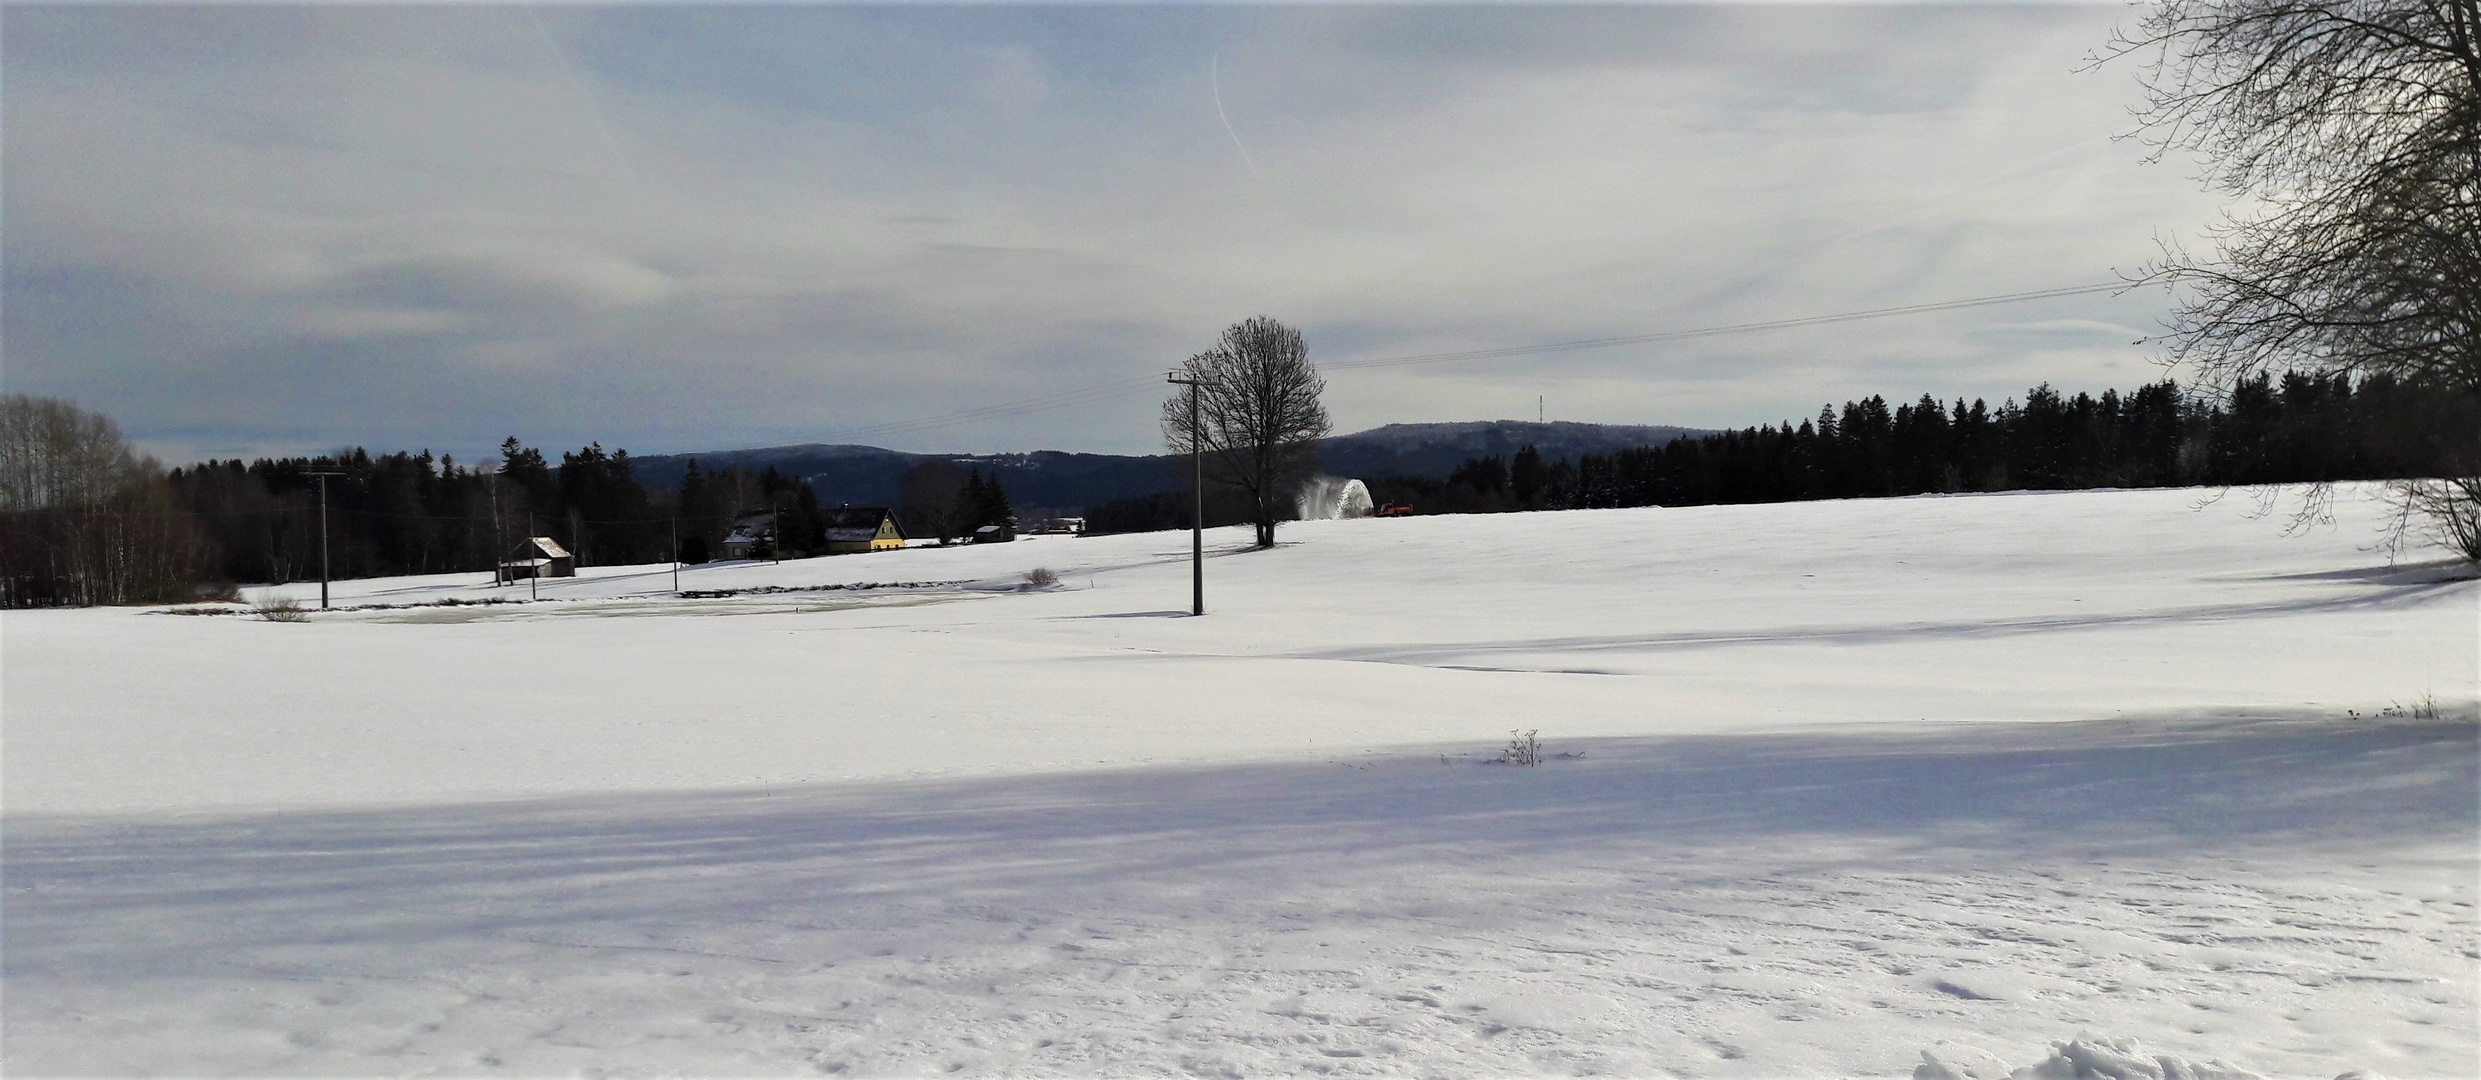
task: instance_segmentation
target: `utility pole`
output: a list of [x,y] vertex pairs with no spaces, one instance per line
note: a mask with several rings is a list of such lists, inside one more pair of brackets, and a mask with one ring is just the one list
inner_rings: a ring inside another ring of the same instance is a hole
[[679,592],[680,549],[677,532],[677,517],[670,519],[670,528],[673,558],[672,576],[675,593]]
[[1204,612],[1203,596],[1202,541],[1203,506],[1202,433],[1200,425],[1199,380],[1180,378],[1178,371],[1167,374],[1167,383],[1187,386],[1189,399],[1189,429],[1192,439],[1194,505],[1193,510],[1193,616],[1202,616]]
[[498,497],[499,474],[495,473],[491,476],[489,487],[492,521],[492,560],[494,564],[494,580],[493,585],[495,589],[506,584],[504,563],[508,554],[505,549],[500,506]]
[[304,474],[318,478],[320,498],[320,530],[322,575],[321,584],[320,605],[323,611],[329,607],[329,592],[330,574],[327,505],[327,478],[334,476],[342,476],[342,472],[326,471],[311,471]]
[[536,525],[534,515],[529,511],[526,541],[529,549],[529,600],[539,600],[540,557],[541,550],[534,537],[534,532]]

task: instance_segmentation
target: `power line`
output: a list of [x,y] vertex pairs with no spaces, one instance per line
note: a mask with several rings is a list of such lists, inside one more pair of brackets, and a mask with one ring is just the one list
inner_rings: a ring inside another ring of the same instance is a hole
[[[1320,364],[1322,370],[1358,370],[1534,355],[1792,329],[2128,290],[2132,283],[2117,281],[1829,314],[1613,337],[1464,351],[1414,354]],[[841,438],[876,437],[935,429],[982,420],[997,419],[1131,396],[1160,386],[1155,377],[1148,376],[971,409],[905,420],[830,429],[822,435]]]
[[2121,291],[2133,287],[2127,282],[2073,286],[2027,292],[1777,320],[1538,345],[1412,355],[1322,364],[1326,370],[1376,368],[1559,352],[1797,328],[2021,302],[2033,300]]
[[1011,402],[919,418],[832,429],[827,434],[846,437],[896,434],[945,427],[976,420],[992,419],[1083,404],[1125,396],[1161,385],[1155,376],[1125,380]]

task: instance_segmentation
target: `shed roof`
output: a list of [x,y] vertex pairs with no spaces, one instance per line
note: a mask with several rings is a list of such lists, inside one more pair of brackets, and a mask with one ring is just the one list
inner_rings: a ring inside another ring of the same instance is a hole
[[532,537],[520,544],[519,551],[521,555],[530,547],[540,553],[541,558],[570,558],[572,554],[551,538],[547,537]]

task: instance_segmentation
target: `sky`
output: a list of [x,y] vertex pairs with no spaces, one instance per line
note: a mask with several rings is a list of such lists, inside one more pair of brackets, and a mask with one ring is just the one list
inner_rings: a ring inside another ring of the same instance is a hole
[[2130,133],[2140,70],[2128,61],[2079,70],[2138,9],[2122,6],[782,6],[7,6],[0,24],[0,387],[99,409],[165,462],[364,446],[486,456],[508,435],[554,451],[594,441],[642,454],[853,441],[912,451],[1161,452],[1159,376],[1243,318],[1267,314],[1303,330],[1339,433],[1394,423],[1512,418],[1733,427],[1792,419],[1865,395],[2006,398],[2040,382],[2092,392],[2159,380],[2161,291],[2097,294],[1806,328],[1431,364],[1351,366],[1392,357],[1640,335],[2108,282],[2142,268],[2166,240],[2200,245],[2222,207],[2179,156],[2153,163]]

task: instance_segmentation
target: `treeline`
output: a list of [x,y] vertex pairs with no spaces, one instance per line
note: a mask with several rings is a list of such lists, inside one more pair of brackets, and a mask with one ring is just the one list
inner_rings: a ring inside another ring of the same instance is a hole
[[[795,559],[825,552],[832,512],[807,481],[769,469],[706,471],[690,460],[678,488],[650,487],[637,480],[629,453],[593,444],[549,458],[511,436],[493,461],[470,465],[428,451],[218,460],[168,470],[136,456],[111,420],[62,401],[13,395],[0,400],[0,607],[168,602],[228,593],[230,583],[314,580],[325,564],[336,579],[492,570],[529,536],[548,536],[571,552],[580,566],[706,561],[744,518],[758,537],[757,555]],[[949,540],[1014,517],[1002,482],[934,460],[907,478],[907,503],[899,514],[912,534]]]
[[1981,400],[1943,404],[1929,396],[1892,408],[1881,396],[1824,409],[1812,420],[1720,432],[1601,455],[1546,461],[1529,446],[1506,461],[1494,456],[1466,460],[1445,482],[1412,477],[1365,481],[1375,501],[1409,503],[1424,513],[1767,502],[2003,490],[2258,484],[2430,476],[2440,468],[2441,435],[2481,422],[2468,400],[2418,391],[2382,375],[2358,381],[2295,374],[2246,382],[2223,400],[2190,393],[2171,380],[2119,393],[2063,395],[2045,384],[1993,408]]
[[[1195,496],[1189,491],[1181,490],[1113,500],[1085,509],[1085,535],[1159,531],[1189,528],[1195,513]],[[1250,520],[1250,504],[1239,493],[1227,488],[1209,486],[1205,503],[1205,524],[1209,528],[1246,523]]]
[[[176,507],[194,522],[214,554],[204,576],[230,581],[288,581],[319,576],[323,533],[330,574],[340,578],[490,570],[528,536],[550,536],[588,565],[669,561],[676,536],[720,539],[737,509],[775,504],[799,509],[808,485],[770,473],[691,474],[680,490],[650,490],[637,482],[626,450],[606,451],[597,443],[561,454],[557,465],[512,437],[503,444],[498,462],[474,468],[426,451],[371,454],[360,448],[331,456],[219,460],[171,470],[165,477]],[[321,522],[321,473],[327,473],[325,523]],[[816,515],[814,495],[805,508]]]
[[770,535],[781,558],[823,551],[825,526],[816,495],[807,483],[772,470],[703,472],[692,464],[680,488],[649,488],[637,482],[626,450],[605,451],[598,443],[560,454],[557,464],[511,437],[496,460],[476,468],[426,451],[372,454],[362,448],[326,456],[220,460],[167,470],[136,455],[111,420],[60,400],[11,395],[0,399],[0,607],[166,602],[219,594],[215,583],[293,581],[319,576],[323,549],[332,576],[342,578],[491,570],[528,536],[551,536],[586,565],[667,562],[679,546],[712,550],[744,512],[773,512]]
[[[528,536],[548,536],[572,553],[580,566],[633,564],[708,561],[743,516],[756,516],[762,558],[803,558],[824,552],[831,515],[808,482],[773,469],[704,471],[691,459],[677,488],[648,487],[637,480],[626,450],[605,451],[598,443],[560,454],[558,465],[511,437],[490,466],[471,467],[425,452],[372,455],[361,448],[332,457],[213,461],[168,471],[173,510],[193,521],[213,556],[206,576],[232,581],[291,581],[319,576],[321,552],[319,473],[328,473],[325,534],[331,575],[344,578],[491,570]],[[959,480],[960,508],[947,510],[944,521],[968,531],[991,515],[1008,516],[1008,497],[996,479],[985,481],[976,473]]]
[[931,457],[915,465],[900,480],[901,499],[896,511],[900,526],[911,539],[935,539],[943,545],[959,538],[970,538],[983,526],[1005,526],[1012,538],[1016,515],[1009,495],[996,470],[986,479],[976,467],[960,473],[951,462]]
[[177,505],[158,468],[136,455],[111,420],[56,399],[0,394],[0,607],[141,602],[162,598],[176,580],[185,592],[197,579],[189,574],[207,558],[207,549]]
[[[168,471],[135,455],[111,420],[54,399],[0,396],[0,607],[158,602],[193,598],[201,583],[303,580],[320,573],[321,540],[336,578],[489,571],[526,536],[550,536],[588,565],[650,563],[714,552],[743,514],[766,513],[770,555],[795,558],[824,550],[828,514],[807,482],[774,471],[687,469],[679,488],[651,488],[636,480],[628,453],[591,444],[550,460],[510,437],[494,461],[474,467],[425,452],[211,461]],[[2355,380],[2292,375],[2244,383],[2226,398],[2207,398],[2167,381],[2120,393],[2062,395],[2045,384],[2001,404],[1921,399],[1894,407],[1875,395],[1796,423],[1746,428],[1576,459],[1547,460],[1534,449],[1467,460],[1447,478],[1365,479],[1373,499],[1431,513],[1756,502],[2022,489],[2264,484],[2445,475],[2444,448],[2481,426],[2473,398],[2415,390],[2383,375]],[[907,475],[899,514],[910,536],[946,540],[1011,518],[1000,481],[935,460]],[[1168,492],[1088,508],[1088,530],[1094,534],[1187,527],[1192,497]],[[1248,521],[1248,507],[1235,491],[1208,490],[1208,525]],[[326,524],[320,523],[320,474],[326,474]]]

